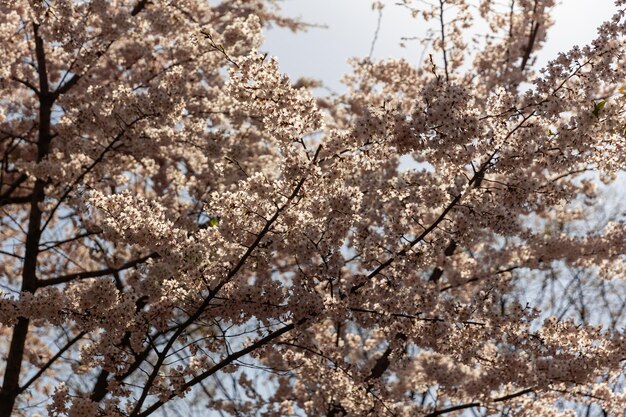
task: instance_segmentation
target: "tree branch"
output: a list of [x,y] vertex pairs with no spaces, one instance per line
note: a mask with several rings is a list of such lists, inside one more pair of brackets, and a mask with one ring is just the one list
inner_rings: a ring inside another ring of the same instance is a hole
[[[443,274],[443,270],[439,267],[435,267],[431,275],[428,280],[430,282],[438,282],[438,281]],[[444,251],[444,256],[449,257],[453,255],[457,245],[456,240],[452,239],[449,244]]]
[[[36,275],[41,234],[41,220],[42,214],[39,204],[45,200],[45,188],[46,182],[42,179],[38,178],[35,183],[31,197],[22,276],[21,292],[34,293],[38,287],[38,281]],[[0,417],[10,417],[17,397],[19,393],[19,376],[21,371],[26,339],[28,334],[29,319],[20,316],[13,330],[2,387],[0,391]],[[41,162],[48,153],[52,136],[50,131],[51,127],[51,111],[54,100],[49,93],[49,86],[46,65],[46,58],[43,39],[39,35],[39,24],[32,23],[35,43],[35,51],[39,81],[39,111],[37,153],[37,162]]]
[[55,90],[54,94],[55,98],[66,93],[80,80],[81,76],[81,75],[78,74],[74,74],[67,82],[61,85]]
[[40,91],[37,89],[38,88],[29,82],[29,81],[18,78],[14,76],[11,77],[12,80],[21,84],[25,86],[31,90],[38,96],[40,95]]
[[82,279],[93,278],[109,275],[134,267],[145,262],[149,259],[157,259],[161,256],[155,252],[140,258],[129,261],[117,268],[107,268],[100,270],[75,273],[61,276],[45,280],[39,280],[39,287],[43,287],[60,284]]
[[57,360],[88,332],[81,332],[72,339],[65,344],[58,352],[45,363],[36,374],[27,381],[24,385],[19,388],[19,393],[21,393],[28,389],[28,387],[34,383],[48,368],[53,365],[56,360]]
[[[453,406],[445,409],[437,410],[425,416],[426,417],[434,417],[456,411],[469,408],[479,407],[484,405],[486,405],[480,402],[475,402]],[[503,402],[535,391],[531,387],[518,392],[494,399],[490,401],[495,403],[499,402]]]
[[440,11],[439,15],[440,21],[441,36],[444,65],[444,69],[447,83],[449,80],[449,75],[448,64],[447,53],[445,45],[445,33],[444,10],[444,0],[440,0]]
[[[528,43],[525,49],[521,64],[520,71],[523,71],[525,68],[533,50],[540,24],[533,19],[531,26],[531,32],[529,36]],[[538,0],[535,0],[534,6],[533,13],[535,13],[538,5]]]
[[147,4],[149,0],[140,0],[135,6],[132,10],[131,13],[132,16],[136,16],[138,14],[144,9]]
[[0,206],[8,204],[15,203],[16,200],[22,203],[30,202],[32,197],[31,195],[27,196],[11,197],[12,193],[23,183],[28,179],[28,174],[21,174],[9,187],[4,193],[0,194]]
[[353,285],[350,290],[350,293],[355,293],[373,278],[379,274],[393,263],[397,259],[404,256],[416,245],[420,242],[438,226],[457,203],[461,200],[462,194],[459,194],[453,198],[451,202],[447,205],[435,221],[418,236],[414,239],[406,246],[401,250],[381,264],[373,271],[369,274],[367,276],[365,280],[358,284]]
[[[264,337],[247,347],[231,354],[211,368],[193,378],[182,386],[182,390],[184,391],[194,386],[210,376],[216,373],[238,359],[250,353],[294,329],[296,325],[295,323],[290,323]],[[129,417],[144,417],[148,416],[157,410],[167,402],[176,396],[176,393],[170,393],[166,399],[155,402],[143,412],[139,413],[137,407]],[[304,323],[307,319],[303,318],[296,324],[300,325]]]
[[[156,403],[143,413],[141,413],[141,409],[146,399],[154,381],[171,348],[177,339],[185,330],[190,325],[202,315],[210,302],[221,289],[225,285],[236,275],[245,264],[248,259],[260,244],[280,215],[286,209],[299,193],[307,177],[305,174],[296,185],[296,186],[283,205],[277,208],[273,216],[266,222],[264,226],[258,234],[255,240],[247,249],[236,264],[229,270],[224,279],[217,284],[215,288],[211,289],[208,295],[196,311],[183,323],[179,327],[170,338],[164,347],[159,353],[158,358],[137,402],[130,416],[145,415],[149,415],[148,411],[161,402]],[[311,163],[315,165],[322,147],[320,144]],[[245,352],[241,356],[248,353],[247,348],[240,352]],[[214,367],[215,373],[224,366],[218,368]],[[163,404],[156,406],[155,411]],[[172,395],[168,400],[176,396]],[[304,322],[305,318],[299,321]]]

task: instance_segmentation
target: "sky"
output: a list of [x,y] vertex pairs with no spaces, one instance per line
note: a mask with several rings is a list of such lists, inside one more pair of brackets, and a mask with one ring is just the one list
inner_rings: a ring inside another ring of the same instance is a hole
[[[273,29],[266,31],[263,51],[278,58],[282,70],[294,80],[302,76],[320,79],[333,91],[342,91],[341,78],[350,68],[346,61],[351,57],[368,57],[377,26],[378,12],[371,9],[371,0],[282,0],[280,4],[285,15],[294,17],[299,16],[306,22],[327,26],[323,28],[313,28],[305,33],[294,34],[284,29]],[[567,50],[574,45],[584,45],[595,37],[597,27],[612,16],[615,9],[612,0],[562,0],[553,10],[553,17],[556,23],[549,31],[547,44],[538,57],[537,64],[539,68],[559,52]],[[385,0],[379,33],[372,58],[402,57],[417,64],[422,53],[421,46],[416,42],[408,42],[406,49],[399,46],[401,38],[423,34],[424,29],[419,27],[422,21],[412,19],[406,9],[395,4],[398,0]]]
[[[304,21],[326,27],[311,28],[307,32],[295,34],[286,29],[274,28],[266,31],[262,51],[278,58],[281,70],[289,75],[292,81],[304,76],[321,80],[331,91],[338,92],[346,91],[340,81],[343,75],[351,71],[347,60],[352,57],[367,57],[376,31],[378,15],[371,7],[372,0],[280,0],[283,15],[301,17]],[[594,39],[600,24],[611,18],[616,9],[613,0],[560,0],[553,10],[552,16],[555,23],[549,30],[546,44],[537,57],[535,68],[540,68],[560,52],[568,50],[575,45],[583,46]],[[408,42],[405,48],[400,47],[401,38],[415,36],[425,33],[419,26],[421,21],[412,19],[406,9],[397,5],[400,0],[382,0],[385,5],[372,58],[404,58],[413,63],[419,63],[423,51],[417,42]],[[622,195],[626,195],[626,171],[621,171],[617,181],[608,188]],[[413,1],[417,6],[420,1]]]

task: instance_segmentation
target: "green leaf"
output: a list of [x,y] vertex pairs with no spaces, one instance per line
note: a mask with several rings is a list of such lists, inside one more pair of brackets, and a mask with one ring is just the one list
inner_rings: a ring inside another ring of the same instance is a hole
[[210,219],[208,223],[210,225],[208,226],[215,227],[219,224],[219,218],[217,217],[213,217],[211,218]]
[[601,101],[595,104],[593,112],[593,115],[597,118],[599,118],[600,111],[604,108],[607,103],[606,99]]

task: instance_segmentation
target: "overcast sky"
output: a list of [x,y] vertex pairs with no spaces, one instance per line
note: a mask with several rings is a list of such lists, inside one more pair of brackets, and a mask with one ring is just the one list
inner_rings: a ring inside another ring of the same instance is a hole
[[[287,30],[275,29],[267,31],[264,51],[278,57],[282,70],[295,79],[301,76],[308,76],[323,80],[333,90],[341,90],[340,78],[350,70],[346,60],[351,57],[364,57],[368,55],[377,24],[378,14],[372,10],[370,0],[282,0],[284,14],[290,16],[301,16],[305,21],[327,26],[327,28],[314,28],[305,33],[294,34]],[[547,45],[540,55],[537,64],[542,65],[561,51],[568,50],[572,45],[584,45],[594,38],[598,25],[610,18],[614,11],[613,0],[564,0],[552,11],[556,24],[550,29]],[[378,38],[373,54],[373,58],[403,57],[414,63],[419,62],[422,50],[418,42],[408,43],[406,49],[399,46],[401,38],[419,35],[424,29],[419,27],[422,21],[411,19],[407,10],[395,4],[395,0],[386,0]]]
[[[346,61],[351,57],[368,57],[377,24],[378,14],[371,9],[371,0],[281,0],[283,13],[288,16],[300,16],[307,22],[328,26],[324,28],[312,28],[308,32],[295,34],[283,29],[273,29],[266,31],[266,41],[262,50],[278,58],[282,71],[290,75],[293,80],[303,76],[319,79],[334,91],[341,92],[343,88],[340,79],[350,68]],[[547,44],[539,54],[536,67],[541,67],[560,52],[565,51],[576,45],[585,45],[595,38],[598,26],[613,15],[615,8],[613,0],[562,0],[553,10],[554,25],[549,29]],[[405,49],[399,46],[402,37],[409,37],[421,34],[418,21],[410,18],[406,9],[396,5],[397,0],[384,0],[386,6],[383,12],[380,29],[372,58],[403,57],[414,63],[419,63],[422,50],[418,43],[409,43]],[[626,195],[626,173],[622,171],[617,182],[610,188]]]

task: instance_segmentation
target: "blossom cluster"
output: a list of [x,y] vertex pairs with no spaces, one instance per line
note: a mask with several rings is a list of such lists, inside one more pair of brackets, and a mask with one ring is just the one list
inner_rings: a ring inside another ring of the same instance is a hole
[[[488,413],[524,416],[617,415],[624,410],[626,233],[623,206],[595,228],[581,227],[598,219],[606,184],[618,176],[625,159],[626,1],[616,1],[616,15],[602,26],[592,44],[562,53],[541,70],[534,66],[536,53],[546,40],[554,0],[480,1],[476,9],[466,0],[401,1],[413,16],[430,24],[430,58],[416,66],[403,60],[355,59],[343,94],[315,98],[312,80],[293,81],[281,72],[278,59],[260,52],[263,30],[273,24],[300,31],[308,25],[282,16],[273,0],[195,0],[0,1],[0,154],[0,364],[0,417],[32,415],[33,409],[60,417],[147,417],[186,401],[223,415],[392,416],[435,416],[481,408]],[[494,34],[470,47],[462,35],[483,19]],[[384,1],[373,4],[383,14]]]

